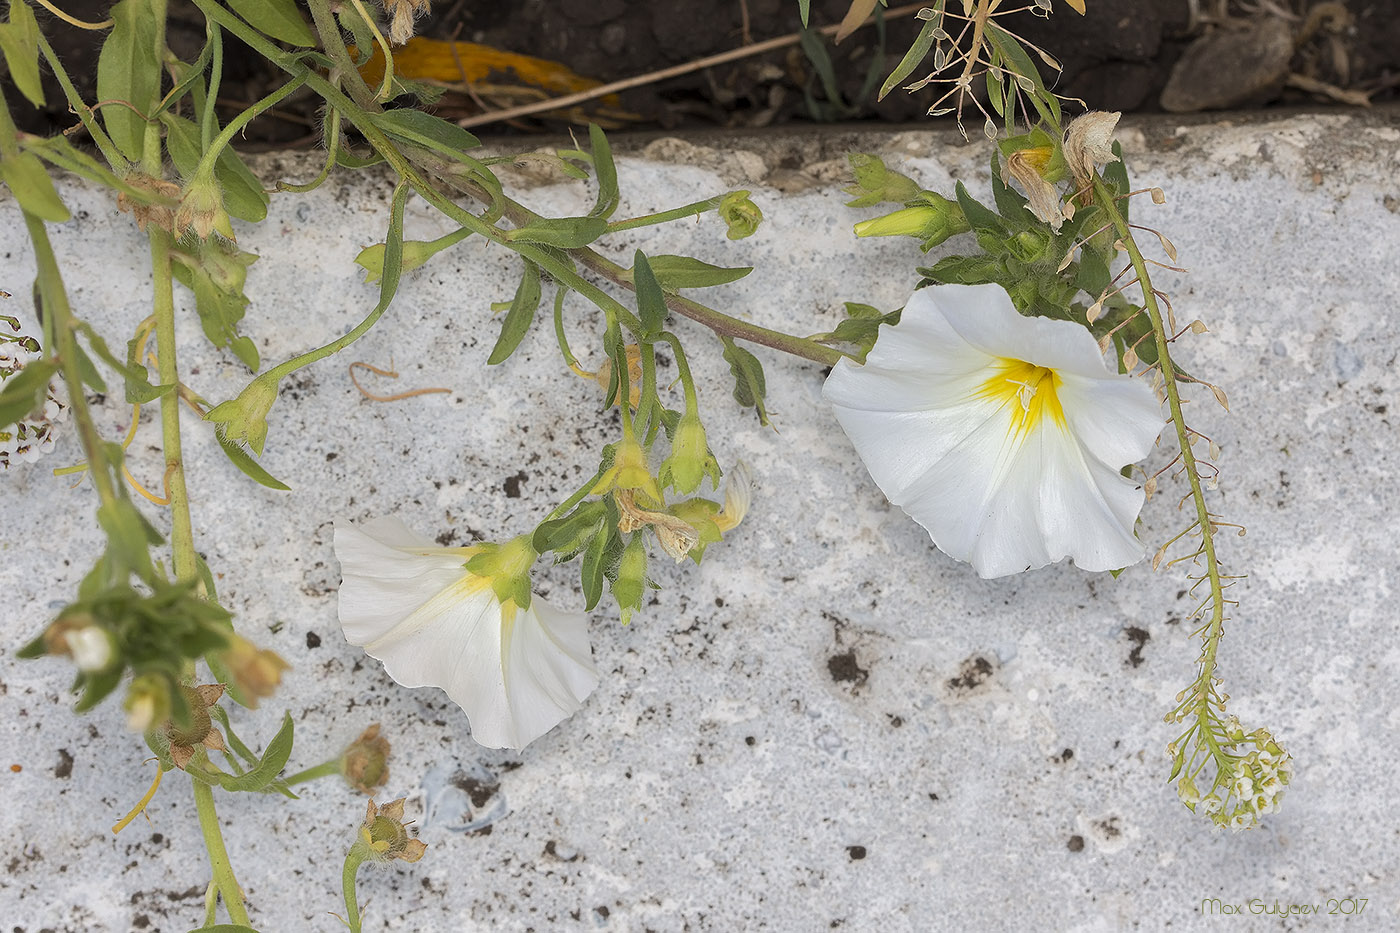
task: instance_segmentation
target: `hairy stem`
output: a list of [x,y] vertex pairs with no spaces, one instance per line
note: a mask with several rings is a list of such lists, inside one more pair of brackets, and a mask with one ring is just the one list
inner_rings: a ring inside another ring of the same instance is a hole
[[357,901],[356,882],[358,870],[365,859],[358,842],[348,851],[344,864],[342,875],[343,896],[346,910],[346,923],[351,933],[362,933],[361,920]]
[[[180,399],[176,393],[170,392],[161,398],[160,410],[164,453],[171,511],[173,568],[177,580],[195,579],[198,574],[187,486],[183,462],[180,426]],[[179,378],[176,344],[169,233],[152,225],[149,234],[154,284],[153,314],[155,321],[158,378],[162,385],[177,385]]]

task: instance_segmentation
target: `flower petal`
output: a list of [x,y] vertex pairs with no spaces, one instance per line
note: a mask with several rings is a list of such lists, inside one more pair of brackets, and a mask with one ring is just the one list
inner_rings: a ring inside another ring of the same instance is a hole
[[504,670],[508,706],[512,714],[510,729],[488,734],[480,731],[473,719],[473,734],[477,741],[490,746],[520,748],[542,735],[579,709],[599,681],[588,640],[586,615],[557,609],[537,595],[528,610],[520,611],[508,631]]
[[352,644],[365,645],[396,626],[432,597],[452,585],[462,576],[465,559],[456,549],[438,548],[415,534],[395,518],[381,518],[360,526],[341,521],[335,523],[333,547],[341,565],[343,578],[339,593],[339,617],[347,639]]

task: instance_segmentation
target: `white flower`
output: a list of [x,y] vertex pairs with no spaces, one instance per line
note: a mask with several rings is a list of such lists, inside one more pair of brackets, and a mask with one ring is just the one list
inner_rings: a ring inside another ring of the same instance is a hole
[[76,666],[81,670],[87,672],[100,672],[107,668],[112,658],[112,642],[110,636],[103,630],[95,626],[88,626],[68,632],[65,639]]
[[918,290],[906,305],[899,324],[884,331],[863,366],[842,358],[825,383],[824,396],[882,492],[928,530],[935,544],[952,557],[970,562],[984,579],[1015,573],[1071,557],[1081,569],[1098,571],[1125,568],[1145,553],[1132,528],[1145,497],[1141,487],[1119,474],[1120,468],[1146,456],[1164,425],[1153,391],[1143,382],[1111,373],[1092,335],[1074,322],[1020,316],[1000,285],[943,285]]
[[443,548],[422,539],[395,518],[380,518],[359,527],[337,520],[333,544],[344,575],[339,594],[339,616],[347,640],[383,662],[387,673],[403,686],[440,686],[468,715],[474,740],[487,747],[521,748],[575,712],[599,681],[591,656],[585,615],[558,610],[536,595],[526,609],[497,596],[492,577],[469,573],[464,565],[477,548]]

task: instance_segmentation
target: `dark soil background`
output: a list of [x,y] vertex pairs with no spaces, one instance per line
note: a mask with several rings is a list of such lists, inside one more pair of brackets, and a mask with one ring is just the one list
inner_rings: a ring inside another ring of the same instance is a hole
[[[1182,62],[1207,105],[1249,109],[1270,106],[1344,107],[1341,91],[1382,103],[1400,95],[1400,0],[1232,0],[1088,0],[1088,16],[1081,17],[1059,0],[1050,19],[1019,12],[1001,22],[1057,56],[1064,66],[1055,89],[1096,109],[1147,112],[1161,109],[1162,91],[1189,46],[1211,40]],[[436,0],[432,13],[418,21],[419,36],[474,42],[563,64],[579,75],[606,83],[647,73],[799,30],[797,0]],[[817,67],[796,45],[626,91],[606,112],[610,125],[653,130],[748,128],[822,120],[920,122],[936,95],[931,87],[913,96],[898,89],[881,102],[863,88],[871,77],[876,88],[908,48],[920,24],[908,16],[854,33],[838,46],[826,39],[841,100],[830,100]],[[242,143],[249,148],[314,146],[319,140],[315,97],[291,97],[269,117],[255,122]],[[276,87],[283,78],[234,39],[225,39],[226,62],[221,97],[230,114]],[[39,10],[45,28],[90,101],[101,35],[68,27]],[[195,57],[205,35],[198,12],[181,0],[171,0],[170,46],[187,59]],[[46,112],[33,112],[22,101],[16,108],[26,129],[47,134],[76,124],[53,83]],[[461,84],[448,87],[434,109],[447,118],[467,117],[494,103]],[[598,110],[595,103],[567,118],[531,117],[492,126],[489,132],[556,132]],[[850,0],[812,0],[812,26],[838,23]],[[110,4],[97,0],[68,0],[64,7],[81,18],[100,19]],[[1283,45],[1281,61],[1255,63],[1266,43],[1261,27]],[[1308,90],[1284,84],[1288,72],[1315,82]],[[509,84],[515,75],[492,75],[492,84]],[[968,128],[981,127],[975,114]]]

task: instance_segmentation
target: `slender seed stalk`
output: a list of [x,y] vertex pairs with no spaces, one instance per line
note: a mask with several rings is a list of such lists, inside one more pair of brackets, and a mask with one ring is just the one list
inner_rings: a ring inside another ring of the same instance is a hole
[[[1210,717],[1211,686],[1216,670],[1216,656],[1223,631],[1224,615],[1223,583],[1215,549],[1213,529],[1183,413],[1164,323],[1150,279],[1149,269],[1111,193],[1100,178],[1094,177],[1093,186],[1095,201],[1111,220],[1139,278],[1153,332],[1173,425],[1194,504],[1210,588],[1210,613],[1204,636],[1199,676],[1196,683],[1196,716],[1199,723],[1206,723]],[[1213,732],[1207,728],[1202,731],[1214,750],[1216,746]]]

